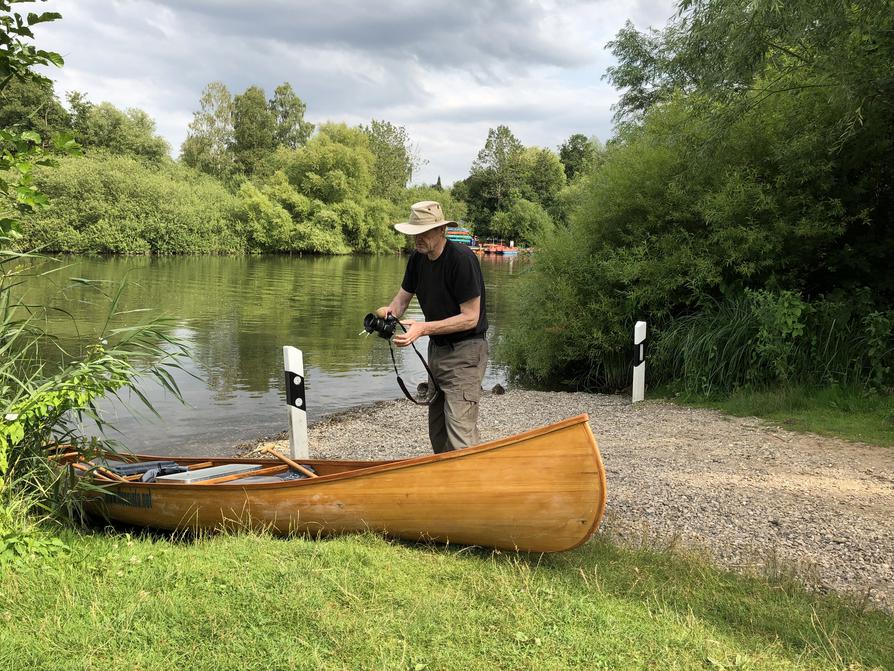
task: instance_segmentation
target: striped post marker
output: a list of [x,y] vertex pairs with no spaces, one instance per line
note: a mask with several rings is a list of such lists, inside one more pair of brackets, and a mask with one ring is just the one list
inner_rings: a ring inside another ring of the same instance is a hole
[[647,329],[645,321],[639,321],[635,323],[634,336],[633,378],[632,393],[632,403],[644,400],[645,362],[645,344]]
[[289,432],[290,454],[293,459],[307,459],[309,455],[307,428],[307,420],[303,358],[302,350],[289,346],[283,346],[287,406],[289,406]]

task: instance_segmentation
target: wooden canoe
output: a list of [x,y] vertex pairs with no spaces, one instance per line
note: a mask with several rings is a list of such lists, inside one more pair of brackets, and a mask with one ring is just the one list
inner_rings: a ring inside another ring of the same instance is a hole
[[[172,530],[221,528],[228,526],[265,528],[277,533],[337,534],[372,530],[412,541],[425,540],[535,552],[556,552],[574,548],[589,538],[602,520],[606,496],[605,471],[586,414],[540,428],[450,453],[390,461],[339,461],[301,460],[301,464],[311,465],[320,477],[284,481],[272,477],[230,481],[217,484],[187,484],[164,482],[102,483],[106,492],[87,503],[88,511],[121,523]],[[269,459],[204,458],[172,458],[183,466],[207,461],[215,465],[238,463],[276,465]],[[170,458],[139,455],[134,460]]]

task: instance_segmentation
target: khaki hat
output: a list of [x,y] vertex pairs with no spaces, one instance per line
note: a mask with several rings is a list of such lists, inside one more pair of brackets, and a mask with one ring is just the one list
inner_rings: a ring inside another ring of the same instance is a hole
[[395,229],[399,232],[410,235],[416,235],[427,231],[437,227],[456,224],[456,222],[444,219],[440,203],[433,201],[422,201],[411,205],[411,213],[408,221],[394,224]]

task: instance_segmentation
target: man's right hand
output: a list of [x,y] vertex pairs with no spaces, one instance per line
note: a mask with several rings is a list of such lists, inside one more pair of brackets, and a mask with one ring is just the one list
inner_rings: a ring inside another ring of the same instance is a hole
[[391,305],[381,307],[376,310],[376,315],[382,318],[386,318],[391,310]]

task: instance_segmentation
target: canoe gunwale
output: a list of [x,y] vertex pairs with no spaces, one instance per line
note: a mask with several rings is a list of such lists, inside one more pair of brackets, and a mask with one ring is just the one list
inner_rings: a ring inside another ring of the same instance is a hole
[[[370,464],[353,469],[318,477],[262,483],[223,483],[209,486],[217,490],[270,489],[303,487],[359,477],[393,470],[413,468],[443,461],[469,458],[481,453],[500,449],[534,437],[546,435],[580,424],[589,424],[588,414],[584,413],[549,425],[463,449],[440,454],[434,454],[395,460],[362,462],[347,460],[300,460],[302,464],[333,463]],[[268,464],[275,460],[269,459],[228,458],[224,457],[194,457],[184,458],[155,455],[132,455],[139,461],[166,459],[186,463],[214,460],[234,463]],[[172,482],[159,482],[145,483],[136,481],[125,483],[101,483],[113,490],[118,487],[154,488],[194,490],[197,485]],[[598,459],[598,449],[594,438],[591,445]],[[604,469],[600,469],[604,487],[605,483]]]

